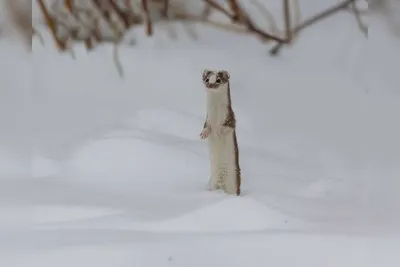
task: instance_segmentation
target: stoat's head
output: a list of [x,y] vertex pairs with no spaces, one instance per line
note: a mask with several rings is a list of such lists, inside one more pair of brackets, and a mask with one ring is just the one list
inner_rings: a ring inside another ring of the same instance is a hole
[[228,72],[224,70],[213,70],[205,69],[202,76],[202,79],[205,86],[209,92],[216,92],[216,93],[225,91],[228,87],[228,84],[230,76]]

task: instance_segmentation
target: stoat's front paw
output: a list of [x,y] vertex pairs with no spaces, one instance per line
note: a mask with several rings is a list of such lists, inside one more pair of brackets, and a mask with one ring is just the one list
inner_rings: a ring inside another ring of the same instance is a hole
[[201,139],[206,139],[209,135],[211,131],[210,128],[207,128],[203,129],[203,130],[200,135]]

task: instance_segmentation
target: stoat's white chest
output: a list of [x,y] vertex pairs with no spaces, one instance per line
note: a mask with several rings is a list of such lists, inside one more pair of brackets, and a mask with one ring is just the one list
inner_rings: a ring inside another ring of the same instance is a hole
[[207,109],[208,121],[212,128],[214,125],[214,127],[222,125],[225,121],[228,115],[228,98],[227,94],[223,93],[216,93],[208,92],[207,95]]

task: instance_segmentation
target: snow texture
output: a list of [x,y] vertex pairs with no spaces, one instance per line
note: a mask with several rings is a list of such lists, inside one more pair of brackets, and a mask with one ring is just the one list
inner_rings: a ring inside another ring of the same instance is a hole
[[[38,28],[45,39],[44,47],[35,37],[32,54],[27,54],[13,36],[3,37],[0,44],[0,267],[62,267],[79,266],[112,267],[243,267],[247,266],[306,267],[400,267],[400,138],[400,89],[399,84],[400,40],[392,35],[386,24],[377,18],[369,18],[369,39],[359,31],[354,16],[344,11],[303,32],[293,45],[275,59],[267,54],[267,47],[254,38],[197,25],[198,41],[191,40],[179,24],[175,26],[180,38],[172,42],[164,30],[156,30],[155,37],[147,38],[142,28],[136,28],[137,46],[121,46],[120,52],[126,78],[119,78],[112,61],[112,47],[104,45],[89,53],[80,45],[75,45],[76,60],[67,53],[60,55],[51,44],[51,36],[42,28]],[[230,72],[232,101],[236,116],[242,175],[242,197],[207,191],[209,164],[206,142],[199,137],[204,122],[206,93],[200,79],[204,68],[225,69]],[[336,1],[328,0],[301,1],[303,19]],[[280,5],[276,0],[270,9],[275,14],[280,14]]]

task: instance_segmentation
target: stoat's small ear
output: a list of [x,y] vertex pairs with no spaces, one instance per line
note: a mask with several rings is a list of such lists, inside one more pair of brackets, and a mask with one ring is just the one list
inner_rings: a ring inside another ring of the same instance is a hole
[[224,70],[221,70],[220,72],[223,77],[224,80],[227,81],[230,79],[230,75],[228,71]]
[[202,79],[203,77],[203,81],[211,71],[209,69],[205,69],[203,72]]

